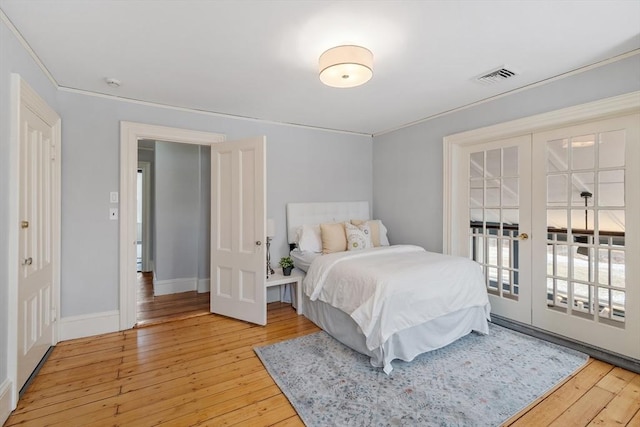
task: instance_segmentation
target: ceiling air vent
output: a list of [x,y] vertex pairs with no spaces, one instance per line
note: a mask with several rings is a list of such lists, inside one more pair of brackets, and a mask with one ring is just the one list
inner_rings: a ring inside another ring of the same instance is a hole
[[496,69],[475,78],[475,80],[483,84],[487,85],[491,85],[502,81],[510,78],[519,74],[515,71],[509,69],[505,67],[500,68]]

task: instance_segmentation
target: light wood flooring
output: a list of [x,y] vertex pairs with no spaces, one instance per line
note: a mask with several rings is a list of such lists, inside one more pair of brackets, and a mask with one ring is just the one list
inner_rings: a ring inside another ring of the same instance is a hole
[[[215,315],[206,315],[93,337],[59,343],[5,425],[112,426],[192,425],[301,426],[302,422],[291,405],[275,384],[253,351],[254,346],[278,342],[318,331],[317,327],[285,303],[268,304],[268,326],[262,327]],[[574,426],[595,425],[640,426],[640,376],[599,361],[591,359],[587,365],[544,398],[529,407],[506,425],[517,426]]]
[[210,299],[210,292],[200,293],[194,291],[158,296],[154,296],[153,291],[153,274],[137,272],[138,283],[137,296],[137,327],[179,319],[183,319],[209,313]]

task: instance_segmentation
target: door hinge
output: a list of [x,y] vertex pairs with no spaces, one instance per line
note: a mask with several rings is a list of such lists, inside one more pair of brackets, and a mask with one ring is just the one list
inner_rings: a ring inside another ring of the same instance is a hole
[[51,321],[54,322],[57,320],[56,310],[57,309],[53,308],[51,310]]

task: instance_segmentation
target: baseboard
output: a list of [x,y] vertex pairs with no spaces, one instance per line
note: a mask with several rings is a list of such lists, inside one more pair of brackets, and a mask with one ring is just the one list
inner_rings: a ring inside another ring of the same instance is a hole
[[493,323],[522,333],[528,335],[582,352],[594,358],[611,364],[636,373],[640,374],[640,360],[633,359],[607,350],[561,336],[544,330],[499,316],[492,313],[491,316]]
[[154,288],[154,296],[193,291],[197,290],[198,278],[181,278],[165,280],[154,280],[153,284]]
[[198,293],[203,293],[210,292],[210,280],[211,279],[208,278],[204,279],[198,279],[197,284],[197,289]]
[[11,381],[7,377],[0,385],[0,425],[4,425],[5,421],[7,420],[13,409],[12,406],[12,385]]
[[59,319],[59,340],[62,341],[113,332],[119,331],[120,323],[120,315],[118,310],[113,311],[84,315],[66,317]]

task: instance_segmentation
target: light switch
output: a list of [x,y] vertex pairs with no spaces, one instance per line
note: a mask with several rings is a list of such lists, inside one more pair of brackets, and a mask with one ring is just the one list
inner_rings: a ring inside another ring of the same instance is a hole
[[117,192],[110,192],[110,203],[118,203],[119,201],[119,193]]
[[118,220],[118,208],[110,208],[109,211],[109,219],[112,220]]

